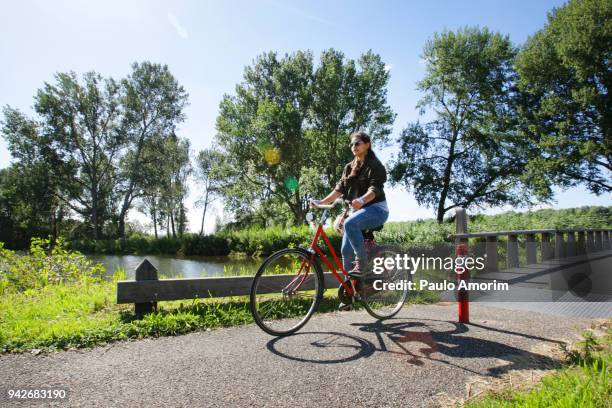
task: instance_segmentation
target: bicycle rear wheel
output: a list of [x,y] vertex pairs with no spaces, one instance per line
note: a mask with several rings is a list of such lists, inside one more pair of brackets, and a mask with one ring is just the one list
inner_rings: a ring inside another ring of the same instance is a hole
[[271,335],[280,336],[289,335],[300,329],[309,319],[318,307],[322,298],[324,287],[323,276],[320,266],[314,259],[314,255],[301,248],[292,248],[279,251],[267,258],[257,272],[252,283],[250,297],[250,308],[254,319],[260,328]]
[[[369,314],[374,317],[381,320],[387,319],[396,315],[401,309],[408,296],[409,290],[408,283],[411,279],[411,275],[407,269],[398,268],[394,261],[393,267],[388,268],[382,265],[383,269],[382,273],[368,275],[364,282],[360,282],[359,293],[366,309]],[[373,255],[372,253],[373,258],[395,258],[397,254],[402,254],[402,250],[396,247],[383,245],[378,247]]]

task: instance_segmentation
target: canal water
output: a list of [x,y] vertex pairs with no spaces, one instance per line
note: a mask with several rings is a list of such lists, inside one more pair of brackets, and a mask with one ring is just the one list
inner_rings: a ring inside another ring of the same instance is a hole
[[167,278],[185,278],[254,275],[259,267],[263,259],[247,257],[243,258],[231,257],[190,256],[186,257],[180,257],[165,255],[87,255],[92,261],[104,264],[106,268],[106,276],[111,278],[116,270],[121,266],[125,271],[126,279],[134,279],[136,267],[146,258],[157,268],[159,274]]

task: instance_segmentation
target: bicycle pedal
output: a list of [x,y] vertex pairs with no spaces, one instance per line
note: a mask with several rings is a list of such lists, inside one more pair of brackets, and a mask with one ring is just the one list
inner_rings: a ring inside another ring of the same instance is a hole
[[354,309],[352,308],[354,308],[352,303],[348,304],[340,303],[339,307],[338,308],[339,311],[349,311]]

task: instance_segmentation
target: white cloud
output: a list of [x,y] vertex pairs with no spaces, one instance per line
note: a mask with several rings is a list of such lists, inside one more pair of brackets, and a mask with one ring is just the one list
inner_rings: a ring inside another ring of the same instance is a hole
[[186,40],[190,37],[187,31],[179,22],[175,15],[169,12],[167,16],[170,23],[176,30],[179,36]]
[[384,67],[385,72],[390,72],[393,67],[393,65],[391,64],[385,64]]

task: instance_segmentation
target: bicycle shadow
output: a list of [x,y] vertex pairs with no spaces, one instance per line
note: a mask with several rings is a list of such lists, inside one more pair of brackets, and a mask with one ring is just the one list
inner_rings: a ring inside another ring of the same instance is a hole
[[[556,358],[497,341],[479,337],[477,331],[470,335],[470,327],[483,329],[486,331],[527,338],[554,345],[559,345],[563,342],[538,336],[505,330],[479,324],[463,324],[445,320],[427,319],[414,320],[402,318],[368,323],[351,323],[353,327],[358,327],[360,331],[375,336],[375,341],[363,337],[334,332],[304,332],[288,337],[271,339],[267,344],[268,350],[278,356],[296,361],[320,364],[332,364],[345,363],[362,358],[367,358],[378,352],[387,353],[402,359],[410,365],[422,366],[428,362],[437,362],[459,368],[476,374],[497,377],[511,370],[554,368],[559,367],[563,361]],[[461,363],[468,360],[493,358],[503,361],[502,365],[487,368],[485,373],[473,370]],[[292,338],[294,344],[296,336],[304,336],[299,342],[302,346],[283,347],[283,342]],[[440,326],[450,326],[450,330],[440,330]]]
[[[275,355],[295,361],[322,364],[332,364],[345,363],[362,358],[370,357],[376,350],[375,344],[359,336],[355,336],[337,332],[300,332],[287,337],[277,337],[269,341],[266,345],[267,349]],[[293,352],[296,349],[304,351],[303,355],[291,355],[287,352],[282,351],[278,344],[289,339],[298,343],[303,339],[302,343],[306,342],[305,346],[310,346],[312,349],[306,350],[302,347],[293,347]],[[313,358],[313,354],[320,356],[318,359]],[[328,349],[332,353],[325,353]]]

